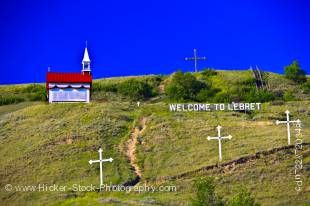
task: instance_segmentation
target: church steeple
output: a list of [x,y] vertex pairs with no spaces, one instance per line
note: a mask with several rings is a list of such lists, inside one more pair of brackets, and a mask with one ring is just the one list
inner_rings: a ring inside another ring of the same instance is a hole
[[87,45],[87,40],[86,42],[86,46],[84,52],[84,56],[82,62],[82,73],[85,74],[91,74],[90,63],[91,62],[88,54]]

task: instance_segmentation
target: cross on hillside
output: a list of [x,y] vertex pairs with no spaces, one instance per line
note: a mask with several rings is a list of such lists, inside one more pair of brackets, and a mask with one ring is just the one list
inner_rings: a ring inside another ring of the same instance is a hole
[[224,139],[231,139],[232,137],[231,135],[225,136],[222,137],[221,135],[221,131],[220,131],[222,127],[219,125],[217,126],[218,136],[216,137],[212,137],[208,136],[207,138],[208,140],[217,139],[219,144],[219,161],[223,160],[222,159],[222,151],[221,140]]
[[285,111],[287,120],[285,121],[281,121],[277,120],[276,123],[277,125],[282,124],[287,124],[287,131],[288,141],[288,145],[290,145],[290,136],[291,138],[290,131],[290,123],[296,123],[298,124],[302,122],[299,119],[295,120],[291,120],[291,122],[289,116],[290,112],[287,110]]
[[197,54],[197,50],[196,49],[192,50],[194,51],[194,56],[192,57],[186,57],[185,59],[186,61],[193,60],[194,61],[195,71],[196,72],[198,72],[197,63],[198,60],[206,60],[206,57],[198,57]]
[[89,160],[89,164],[96,163],[100,163],[100,191],[103,185],[103,167],[102,163],[105,162],[112,162],[113,160],[113,158],[106,159],[102,159],[102,152],[103,152],[102,148],[99,148],[98,153],[99,151],[99,160]]

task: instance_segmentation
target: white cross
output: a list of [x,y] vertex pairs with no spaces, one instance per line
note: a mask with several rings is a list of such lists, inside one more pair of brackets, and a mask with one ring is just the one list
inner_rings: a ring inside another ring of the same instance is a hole
[[103,152],[102,148],[99,148],[98,153],[99,151],[99,160],[89,160],[89,164],[96,163],[100,163],[100,188],[101,190],[101,186],[103,185],[103,178],[102,163],[105,162],[112,162],[113,160],[113,158],[106,159],[102,159],[102,152]]
[[196,72],[198,72],[197,63],[198,60],[206,60],[206,57],[198,57],[197,55],[197,51],[198,50],[194,49],[194,56],[192,57],[187,57],[184,59],[188,61],[189,60],[193,60],[194,61],[195,71]]
[[207,138],[208,140],[217,139],[219,143],[219,159],[221,162],[222,158],[222,155],[221,142],[222,139],[230,139],[233,137],[230,135],[222,137],[221,134],[220,130],[221,130],[222,127],[219,125],[218,127],[217,125],[218,136],[216,137],[212,137],[208,136]]
[[285,111],[287,119],[286,121],[281,121],[277,120],[276,123],[277,125],[282,124],[287,124],[287,129],[288,141],[288,145],[290,145],[290,135],[291,137],[290,132],[290,123],[298,123],[298,124],[302,122],[298,119],[296,120],[291,120],[291,122],[289,116],[290,112],[287,110]]
[[140,101],[138,101],[137,104],[138,108],[140,105]]

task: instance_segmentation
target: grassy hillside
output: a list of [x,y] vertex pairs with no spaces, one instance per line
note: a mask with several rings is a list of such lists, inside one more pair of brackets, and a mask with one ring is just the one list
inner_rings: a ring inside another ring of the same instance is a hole
[[[124,182],[131,178],[130,166],[126,164],[127,160],[118,151],[118,145],[122,138],[126,137],[128,130],[132,125],[135,118],[135,114],[128,103],[118,104],[102,103],[100,104],[94,103],[92,104],[58,104],[52,105],[42,104],[38,104],[21,109],[7,114],[1,115],[0,128],[1,143],[0,147],[1,167],[0,174],[2,187],[9,183],[13,185],[29,185],[38,183],[51,184],[69,185],[73,182],[84,184],[88,183],[97,184],[98,176],[98,165],[89,166],[88,160],[98,158],[97,147],[102,146],[104,150],[104,156],[108,157],[112,156],[116,161],[112,164],[108,164],[105,168],[105,177],[111,181],[118,183]],[[16,202],[18,206],[26,200],[34,203],[39,197],[41,205],[45,198],[46,203],[52,202],[57,200],[59,194],[37,193],[26,192],[21,194],[17,193],[1,193],[1,198],[7,202]],[[71,193],[67,195],[77,195]]]
[[[168,104],[170,101],[165,94],[163,88],[171,81],[171,76],[151,76],[103,79],[94,81],[93,101],[89,104],[48,104],[44,102],[29,102],[28,96],[38,91],[29,90],[30,85],[0,86],[0,97],[16,97],[20,94],[24,97],[23,103],[0,106],[0,195],[1,205],[190,205],[194,193],[193,180],[199,177],[216,176],[217,193],[229,200],[243,186],[253,193],[257,200],[263,205],[309,205],[309,173],[306,165],[309,165],[309,145],[305,145],[303,151],[303,192],[297,193],[294,189],[295,184],[293,173],[295,157],[293,148],[285,148],[239,164],[218,165],[217,140],[208,141],[206,137],[216,135],[216,125],[222,125],[222,135],[232,134],[233,139],[223,141],[223,164],[261,152],[283,147],[287,145],[286,129],[284,125],[275,125],[275,120],[285,119],[285,109],[290,110],[292,119],[300,118],[304,124],[302,130],[304,142],[309,143],[310,127],[310,106],[309,95],[303,92],[299,86],[277,74],[270,74],[269,78],[270,90],[281,93],[291,90],[299,101],[273,102],[264,103],[261,111],[248,113],[240,112],[207,112],[175,113],[169,112]],[[143,131],[138,138],[135,154],[137,163],[142,173],[141,180],[137,185],[176,186],[177,191],[173,192],[138,193],[112,192],[77,192],[70,190],[63,192],[29,192],[5,191],[5,185],[35,185],[39,184],[72,186],[72,184],[91,185],[98,185],[99,165],[88,165],[89,159],[97,159],[99,145],[103,148],[105,158],[113,157],[113,163],[104,163],[104,182],[113,185],[127,183],[135,178],[135,173],[126,154],[126,143],[135,128],[141,127],[139,122],[143,117],[147,118]],[[218,71],[217,75],[209,77],[207,81],[214,87],[220,88],[222,93],[229,93],[240,85],[252,78],[250,71]],[[146,82],[156,90],[156,95],[142,102],[142,106],[138,108],[135,101],[117,92],[118,86],[129,79],[133,79]],[[203,75],[199,73],[196,78],[203,80]]]

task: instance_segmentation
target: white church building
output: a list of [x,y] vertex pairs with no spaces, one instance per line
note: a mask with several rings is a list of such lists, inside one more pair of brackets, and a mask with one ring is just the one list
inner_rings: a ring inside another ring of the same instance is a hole
[[86,102],[86,103],[90,102],[92,83],[92,76],[90,66],[90,59],[88,53],[87,46],[84,52],[84,56],[82,62],[82,68],[81,72],[77,73],[53,72],[48,71],[46,77],[46,87],[48,98],[48,103],[75,102]]

